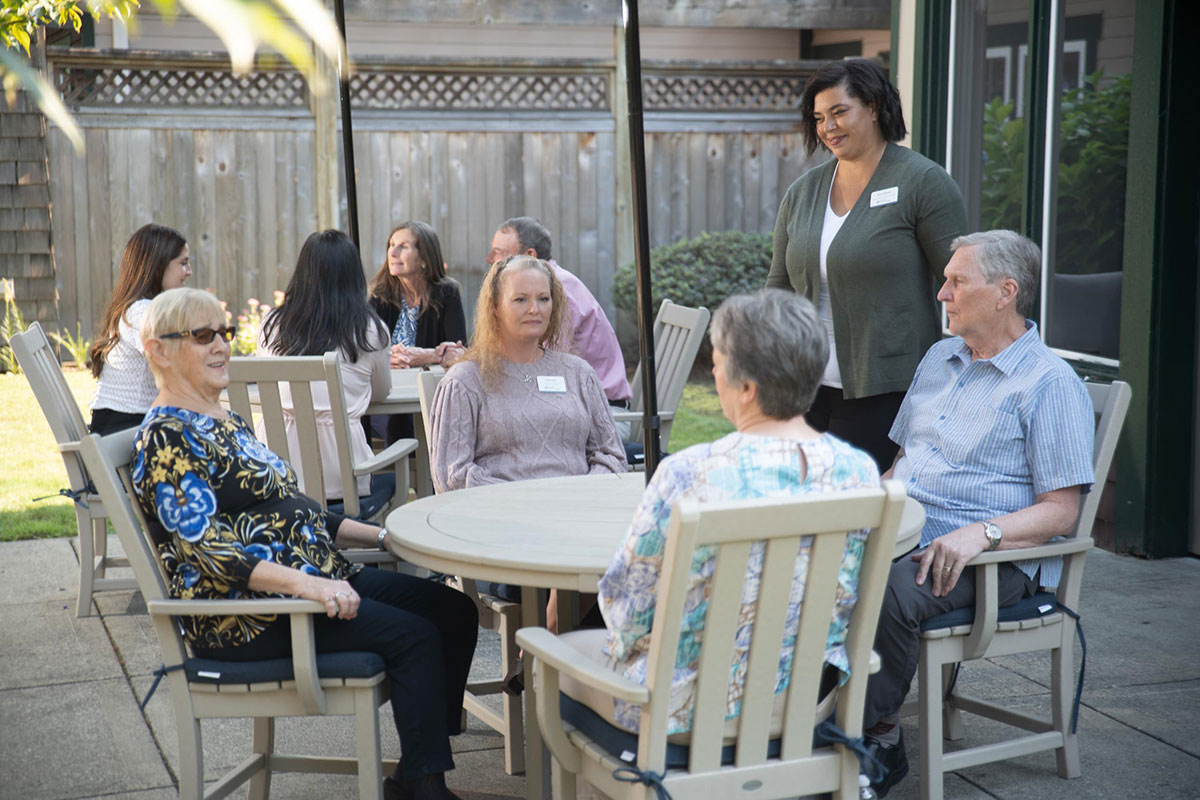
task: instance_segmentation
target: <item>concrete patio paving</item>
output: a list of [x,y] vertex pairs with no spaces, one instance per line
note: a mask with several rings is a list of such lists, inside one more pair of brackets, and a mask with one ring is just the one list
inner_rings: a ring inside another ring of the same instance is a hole
[[[111,592],[96,595],[97,614],[81,620],[73,616],[79,567],[73,539],[0,543],[0,798],[61,800],[98,797],[146,800],[175,797],[177,752],[172,712],[164,683],[142,714],[138,708],[161,658],[139,593]],[[1081,612],[1088,643],[1087,677],[1079,726],[1083,777],[1069,781],[1056,777],[1053,754],[1043,753],[954,773],[945,780],[947,798],[1200,798],[1200,739],[1193,730],[1200,713],[1200,559],[1145,561],[1096,550],[1088,555]],[[524,778],[504,775],[501,737],[472,719],[468,732],[453,741],[457,767],[447,782],[466,800],[524,796]],[[969,665],[960,679],[975,694],[1036,708],[1048,699],[1048,655],[999,658]],[[281,748],[344,755],[354,753],[350,718],[282,720],[278,727]],[[215,777],[241,758],[250,744],[248,720],[204,722],[206,775]],[[272,798],[354,798],[357,792],[353,776],[278,775],[272,779]],[[913,772],[888,797],[907,800],[920,794],[916,763],[919,734],[914,716],[903,721]],[[482,631],[474,669],[481,678],[499,671],[499,645],[494,636]],[[968,716],[966,745],[995,738],[1000,725]],[[385,756],[398,757],[399,745],[386,707],[381,724]]]

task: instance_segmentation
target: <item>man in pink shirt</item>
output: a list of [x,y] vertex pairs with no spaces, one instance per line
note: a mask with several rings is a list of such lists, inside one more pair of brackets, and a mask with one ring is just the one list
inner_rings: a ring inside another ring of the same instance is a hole
[[[587,361],[597,373],[610,406],[627,409],[631,393],[619,344],[613,328],[602,308],[585,284],[575,275],[559,266],[551,257],[552,240],[549,232],[540,221],[532,217],[515,217],[504,222],[494,234],[487,260],[489,266],[498,259],[520,254],[530,255],[548,262],[561,282],[573,317],[575,354]],[[617,424],[623,440],[629,440],[629,423]]]

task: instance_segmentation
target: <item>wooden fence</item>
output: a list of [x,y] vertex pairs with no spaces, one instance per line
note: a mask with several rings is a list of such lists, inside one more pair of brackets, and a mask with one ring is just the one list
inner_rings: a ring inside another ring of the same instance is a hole
[[[57,85],[85,131],[88,152],[77,157],[61,131],[51,127],[48,144],[60,327],[93,332],[108,299],[125,241],[133,230],[150,220],[177,227],[188,239],[198,286],[212,288],[236,312],[251,296],[265,300],[287,284],[300,244],[319,224],[323,175],[333,175],[332,164],[322,164],[317,130],[305,87],[293,72],[265,70],[240,78],[230,75],[224,60],[199,54],[52,51],[48,60]],[[624,117],[624,85],[617,61],[425,61],[362,63],[353,83],[359,226],[368,276],[383,262],[386,237],[397,221],[428,220],[439,233],[450,273],[463,284],[468,305],[476,295],[492,233],[505,218],[526,213],[541,218],[553,234],[555,260],[578,273],[612,315],[612,272],[632,254]],[[798,95],[812,63],[733,64],[648,64],[644,69],[651,246],[656,246],[712,229],[771,231],[781,193],[811,162],[805,158],[797,124]]]

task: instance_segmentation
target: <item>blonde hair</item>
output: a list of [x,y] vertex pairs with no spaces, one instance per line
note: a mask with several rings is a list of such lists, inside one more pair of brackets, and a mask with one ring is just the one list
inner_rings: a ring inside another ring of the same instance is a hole
[[[152,300],[143,320],[140,333],[143,345],[150,339],[156,339],[165,334],[192,329],[212,319],[217,319],[224,323],[225,313],[219,300],[211,292],[189,287],[166,290]],[[169,353],[179,346],[180,340],[163,340],[163,346]],[[153,360],[148,358],[151,370],[157,379],[160,374]]]
[[523,270],[540,270],[549,280],[552,308],[546,331],[538,344],[547,349],[563,349],[570,329],[570,313],[561,283],[547,262],[527,255],[514,255],[495,262],[485,276],[479,292],[476,310],[475,325],[471,346],[459,360],[475,362],[479,367],[485,386],[495,386],[506,360],[502,344],[500,328],[496,313],[500,301],[503,275]]

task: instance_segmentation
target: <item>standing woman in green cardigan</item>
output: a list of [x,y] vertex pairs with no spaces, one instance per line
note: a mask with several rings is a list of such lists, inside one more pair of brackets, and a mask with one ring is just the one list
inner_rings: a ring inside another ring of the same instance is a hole
[[802,129],[809,156],[821,145],[835,157],[803,174],[787,191],[779,209],[767,287],[791,289],[809,298],[817,307],[829,339],[829,361],[807,421],[819,431],[826,431],[872,454],[882,471],[890,467],[898,448],[887,435],[921,357],[940,335],[940,317],[935,297],[950,255],[949,242],[966,231],[966,211],[959,188],[941,166],[896,143],[906,135],[899,94],[877,63],[864,59],[851,59],[826,65],[808,79],[801,99]]

